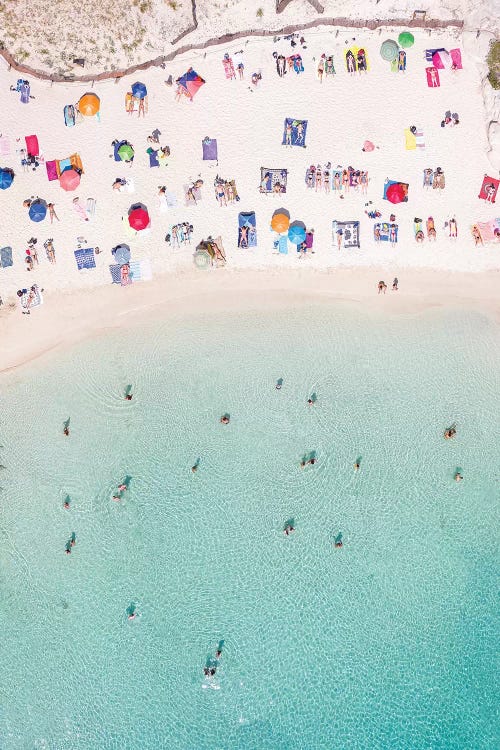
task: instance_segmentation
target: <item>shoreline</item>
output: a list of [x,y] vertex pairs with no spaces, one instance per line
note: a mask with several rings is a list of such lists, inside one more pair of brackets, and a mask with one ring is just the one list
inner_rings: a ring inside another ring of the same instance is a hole
[[[386,268],[343,268],[332,271],[294,270],[237,270],[221,269],[207,274],[195,270],[164,275],[152,281],[124,288],[104,286],[95,287],[77,295],[72,291],[47,293],[43,306],[33,309],[30,317],[21,315],[17,307],[2,310],[0,314],[3,346],[0,352],[0,373],[5,373],[26,365],[53,351],[66,349],[87,339],[129,326],[133,315],[133,325],[159,314],[162,318],[199,315],[208,309],[210,314],[221,312],[235,312],[255,309],[268,311],[292,305],[317,304],[349,304],[369,314],[415,316],[433,309],[473,310],[483,314],[498,323],[500,319],[500,302],[498,295],[500,272],[471,273],[415,269],[394,266],[389,278]],[[377,294],[378,279],[384,279],[388,287],[386,295]],[[399,291],[392,292],[391,287],[393,275],[399,278]]]

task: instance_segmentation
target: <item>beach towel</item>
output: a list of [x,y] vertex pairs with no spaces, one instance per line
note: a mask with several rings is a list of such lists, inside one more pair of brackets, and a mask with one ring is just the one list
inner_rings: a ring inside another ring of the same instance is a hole
[[43,303],[43,297],[38,285],[34,284],[30,289],[22,289],[22,295],[18,298],[20,306],[24,310],[30,310],[39,306]]
[[64,158],[66,159],[58,160],[57,163],[57,168],[59,176],[60,176],[65,169],[70,169],[72,165],[71,164],[71,159],[69,158]]
[[30,97],[30,85],[27,83],[23,83],[20,88],[20,99],[21,103],[25,103],[23,104],[29,103]]
[[78,270],[91,269],[96,267],[95,261],[94,250],[93,248],[82,248],[74,251],[75,258],[77,263]]
[[63,112],[64,116],[65,126],[69,127],[73,127],[76,121],[75,112],[75,108],[73,104],[69,105],[65,105]]
[[305,142],[307,127],[307,120],[299,120],[291,118],[286,118],[284,122],[282,145],[293,146],[300,146],[305,148]]
[[496,197],[500,183],[500,180],[494,178],[484,174],[482,185],[478,196],[479,198],[491,203],[496,203]]
[[12,251],[12,247],[4,247],[0,249],[0,267],[3,268],[9,267],[13,265]]
[[113,265],[109,265],[109,268],[112,280],[112,284],[113,283],[121,284],[121,265],[117,264],[111,264]]
[[358,248],[360,247],[360,221],[340,221],[334,220],[332,224],[334,248],[338,248],[338,234],[342,237],[341,247],[345,249]]
[[[191,185],[183,185],[184,195],[185,200],[184,205],[189,206],[193,206],[198,204],[202,199],[202,195],[201,188],[196,188]],[[191,196],[194,196],[194,201]],[[167,199],[167,205],[168,203],[168,197]]]
[[138,111],[139,105],[139,100],[131,94],[133,92],[127,92],[125,96],[125,108],[128,113],[132,113]]
[[72,168],[79,170],[83,175],[84,171],[83,166],[80,155],[78,153],[74,153],[69,157],[70,163]]
[[398,228],[398,224],[392,224],[388,222],[383,222],[374,224],[374,239],[377,241],[384,241],[388,242],[392,239],[392,243],[397,242]]
[[420,149],[425,148],[425,143],[423,129],[419,127],[417,127],[417,129],[415,133],[416,145],[417,149]]
[[155,150],[151,148],[147,148],[147,152],[149,156],[149,164],[150,168],[155,167],[159,167],[160,165],[158,158],[158,153],[159,149]]
[[432,66],[426,68],[426,74],[428,87],[440,87],[440,82],[439,73],[436,67]]
[[202,146],[203,160],[218,160],[218,153],[217,140],[206,137],[202,142]]
[[152,272],[150,260],[147,258],[143,258],[145,259],[129,262],[130,270],[129,274],[132,282],[143,281],[148,281],[152,279]]
[[278,250],[280,254],[287,254],[288,252],[288,243],[287,234],[284,234],[279,236],[278,243]]
[[427,62],[431,62],[433,61],[433,57],[436,52],[446,52],[445,48],[436,48],[434,49],[426,49],[425,52],[425,58]]
[[58,173],[56,160],[46,161],[46,167],[48,179],[50,181],[57,180],[59,176]]
[[233,62],[231,58],[227,57],[222,60],[222,63],[224,68],[226,79],[235,79],[236,77]]
[[94,198],[88,198],[86,204],[86,210],[87,216],[91,217],[95,217],[96,202]]
[[39,156],[39,146],[38,139],[36,135],[25,136],[26,147],[28,156]]
[[344,54],[347,72],[351,73],[356,72],[367,72],[370,68],[366,48],[356,46],[352,46],[344,50]]
[[287,169],[261,168],[260,192],[266,194],[273,193],[277,193],[281,194],[286,193],[287,179]]
[[477,222],[477,226],[484,242],[500,241],[500,220],[496,220],[491,220],[487,222]]
[[8,137],[6,136],[0,136],[0,156],[6,156],[10,154],[10,142]]
[[458,47],[454,49],[450,50],[450,54],[452,61],[452,63],[455,69],[461,69],[463,68],[462,64],[461,51]]
[[80,218],[85,221],[88,221],[88,218],[86,210],[79,200],[77,201],[72,203],[74,211],[80,216]]
[[245,248],[257,246],[256,221],[255,212],[240,212],[238,216],[238,247]]
[[411,132],[410,128],[406,128],[404,131],[405,137],[405,146],[406,150],[415,150],[416,148],[416,139],[415,134]]

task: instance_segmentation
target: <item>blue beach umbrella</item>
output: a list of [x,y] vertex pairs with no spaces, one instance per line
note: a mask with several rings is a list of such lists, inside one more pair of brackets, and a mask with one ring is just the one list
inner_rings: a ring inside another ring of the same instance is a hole
[[144,99],[147,95],[147,89],[145,84],[141,82],[136,82],[131,86],[131,91],[133,96],[138,99]]
[[290,226],[288,232],[288,238],[291,243],[297,245],[301,244],[305,239],[306,235],[306,231],[304,223],[299,221],[294,221]]
[[11,186],[14,178],[14,172],[10,169],[0,169],[0,189],[5,190]]
[[129,263],[131,255],[130,247],[126,244],[120,244],[114,248],[112,252],[114,256],[116,264],[123,265]]
[[46,202],[41,200],[33,201],[29,209],[29,216],[32,221],[37,222],[43,221],[46,215],[47,211],[47,206]]

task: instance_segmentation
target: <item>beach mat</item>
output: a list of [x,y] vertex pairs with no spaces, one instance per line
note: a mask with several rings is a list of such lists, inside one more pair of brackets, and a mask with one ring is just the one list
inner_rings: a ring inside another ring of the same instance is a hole
[[109,268],[112,280],[112,283],[119,284],[121,284],[121,266],[118,264],[113,264],[108,266],[110,267]]
[[77,263],[78,270],[92,269],[96,267],[94,252],[94,248],[81,248],[74,251],[75,258]]
[[218,148],[216,139],[212,139],[207,137],[202,142],[202,159],[210,161],[218,161]]
[[[193,206],[197,204],[202,201],[202,195],[201,188],[193,188],[190,185],[183,185],[184,197],[184,206]],[[191,188],[195,199],[194,201],[190,198],[188,198],[188,192]],[[168,197],[167,200],[168,203]]]
[[340,221],[334,220],[332,223],[332,228],[334,247],[337,248],[337,236],[340,232],[342,236],[342,247],[345,249],[360,248],[360,221]]
[[484,176],[480,191],[478,195],[479,198],[491,203],[495,203],[498,190],[500,184],[500,180],[495,178],[485,175]]
[[28,156],[39,156],[39,146],[38,139],[36,135],[30,135],[25,137],[26,147]]
[[[306,137],[307,126],[308,120],[299,120],[292,118],[286,118],[284,122],[282,145],[299,146],[305,148],[306,146],[305,141]],[[288,136],[289,141],[286,140]]]
[[416,148],[416,139],[415,135],[411,132],[410,128],[406,128],[404,131],[405,139],[405,146],[406,150],[415,150]]
[[[255,212],[240,212],[238,216],[238,247],[248,248],[249,247],[254,247],[257,245],[256,220]],[[243,227],[245,231],[241,232]]]
[[434,88],[435,87],[440,87],[440,80],[439,73],[436,67],[432,66],[426,68],[426,74],[428,87]]
[[287,170],[285,169],[265,168],[261,167],[261,173],[260,192],[265,194],[274,193],[279,193],[281,194],[286,193],[287,179]]
[[0,249],[0,267],[5,268],[9,267],[13,265],[12,248],[8,246]]
[[150,147],[147,151],[147,152],[149,156],[149,164],[150,168],[155,167],[159,167],[160,165],[158,158],[158,150],[155,150],[151,148]]
[[57,163],[56,159],[51,161],[47,161],[45,164],[47,172],[47,176],[49,181],[53,181],[58,179]]
[[8,137],[4,135],[0,136],[0,156],[6,156],[10,154],[10,142]]
[[450,54],[452,61],[452,62],[456,69],[463,69],[461,54],[461,50],[459,48],[455,48],[455,49],[450,50]]
[[417,149],[420,149],[425,148],[425,143],[423,129],[418,127],[415,134],[416,144]]

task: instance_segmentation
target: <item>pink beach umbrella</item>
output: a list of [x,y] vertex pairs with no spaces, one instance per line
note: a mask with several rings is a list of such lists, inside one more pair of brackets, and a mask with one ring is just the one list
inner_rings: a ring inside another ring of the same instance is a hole
[[79,186],[80,182],[80,176],[78,172],[73,169],[67,169],[63,171],[59,178],[60,185],[64,190],[69,191],[73,191]]
[[432,61],[434,66],[439,69],[451,69],[453,62],[451,56],[449,52],[445,50],[439,50],[434,53],[432,57]]
[[370,141],[369,142],[368,140],[364,142],[362,150],[365,152],[370,152],[374,150],[375,149],[375,145]]

